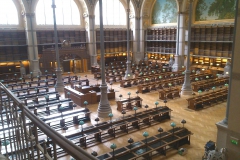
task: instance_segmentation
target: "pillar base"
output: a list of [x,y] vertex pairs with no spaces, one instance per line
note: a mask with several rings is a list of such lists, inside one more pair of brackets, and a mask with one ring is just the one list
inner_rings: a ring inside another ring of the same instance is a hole
[[92,63],[93,61],[92,66],[97,66],[98,68],[99,64],[97,62],[97,57],[98,56],[94,55],[92,57]]
[[32,66],[31,64],[33,76],[36,77],[36,76],[41,75],[41,72],[39,68],[39,61],[37,60],[31,60]]
[[190,80],[190,71],[188,70],[184,72],[186,73],[185,74],[184,83],[181,90],[181,95],[192,95],[192,91],[193,92]]
[[58,92],[64,92],[64,84],[62,80],[62,70],[56,70],[57,82],[56,80],[55,90]]
[[192,90],[182,90],[181,93],[181,95],[186,96],[192,96]]
[[101,95],[99,104],[97,112],[98,112],[98,117],[105,118],[107,118],[109,113],[112,113],[112,110],[108,100],[107,92],[107,88],[108,88],[106,84],[101,84],[100,88],[101,92]]
[[131,61],[128,61],[126,62],[127,66],[127,70],[126,70],[124,79],[132,79],[133,77],[133,75],[131,71]]
[[181,62],[182,56],[178,55],[176,55],[174,56],[175,60],[175,61],[172,67],[172,72],[176,72],[182,70],[182,63]]

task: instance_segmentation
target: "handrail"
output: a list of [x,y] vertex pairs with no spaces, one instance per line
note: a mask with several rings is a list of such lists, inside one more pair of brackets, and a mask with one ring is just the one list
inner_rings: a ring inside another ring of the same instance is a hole
[[[66,138],[57,132],[49,126],[42,121],[27,108],[18,98],[1,83],[0,84],[0,90],[4,91],[14,102],[21,110],[25,115],[25,116],[31,120],[33,124],[37,127],[45,134],[50,138],[51,138],[54,143],[60,147],[67,153],[73,157],[78,160],[97,160],[97,158],[88,153],[84,150],[70,141]],[[22,126],[25,127],[27,126]]]

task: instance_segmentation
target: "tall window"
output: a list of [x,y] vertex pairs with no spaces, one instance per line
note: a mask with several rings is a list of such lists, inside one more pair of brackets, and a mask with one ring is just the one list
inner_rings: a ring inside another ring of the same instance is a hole
[[[55,10],[56,18],[56,23],[59,25],[80,25],[80,17],[79,10],[76,4],[73,0],[55,0],[55,4],[56,6]],[[36,10],[36,20],[38,25],[53,25],[53,17],[52,0],[39,0]]]
[[18,25],[19,23],[18,19],[18,15],[17,10],[15,4],[11,1],[13,0],[0,0],[0,25]]
[[[103,24],[106,25],[126,25],[126,12],[122,4],[119,0],[104,0],[102,1],[103,5]],[[95,24],[98,25],[100,24],[99,17],[99,2],[97,2],[95,9]]]

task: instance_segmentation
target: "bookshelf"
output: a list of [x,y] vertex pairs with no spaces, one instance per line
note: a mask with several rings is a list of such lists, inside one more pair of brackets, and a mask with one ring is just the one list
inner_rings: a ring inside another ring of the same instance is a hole
[[4,30],[0,31],[0,62],[6,62],[27,60],[28,58],[27,46],[26,41],[26,35],[24,30],[17,30],[7,31]]
[[[64,61],[65,62],[69,62],[73,60],[77,60],[75,61],[81,63],[79,71],[83,71],[88,70],[89,67],[90,69],[90,57],[88,53],[87,44],[87,35],[86,30],[58,30],[58,43],[60,59],[61,66],[63,66]],[[37,32],[36,30],[37,36],[38,48],[40,67],[40,69],[43,73],[46,69],[50,72],[54,72],[55,70],[56,65],[55,64],[56,60],[55,49],[54,31],[52,30],[38,30]],[[65,40],[70,42],[70,46],[64,47],[61,43]],[[70,70],[71,72],[74,70]]]
[[[117,28],[115,29],[104,29],[104,43],[105,51],[104,49],[105,57],[105,65],[111,62],[118,61],[126,61],[127,59],[127,29],[123,29]],[[96,49],[98,62],[100,65],[100,56],[101,58],[100,52],[101,54],[100,47],[100,31],[98,28],[96,31]],[[133,36],[133,32],[134,31],[130,30],[129,38],[130,42],[130,54],[131,52]]]
[[149,60],[161,60],[168,61],[172,55],[176,53],[176,27],[165,27],[161,28],[148,28],[146,32],[146,36],[145,43],[146,44],[145,51],[147,55]]
[[199,64],[208,66],[211,68],[224,68],[227,61],[230,61],[232,54],[232,50],[233,36],[234,26],[232,25],[225,24],[223,25],[196,25],[192,27],[191,34],[191,48],[193,59],[192,63],[196,65]]

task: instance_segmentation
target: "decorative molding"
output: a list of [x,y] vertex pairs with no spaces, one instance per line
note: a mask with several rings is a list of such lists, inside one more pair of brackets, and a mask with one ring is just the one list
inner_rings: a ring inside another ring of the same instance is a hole
[[232,71],[231,76],[232,79],[240,81],[240,73],[234,72],[233,73]]
[[141,8],[143,1],[144,0],[131,0],[133,4],[136,8],[137,9],[141,9]]

